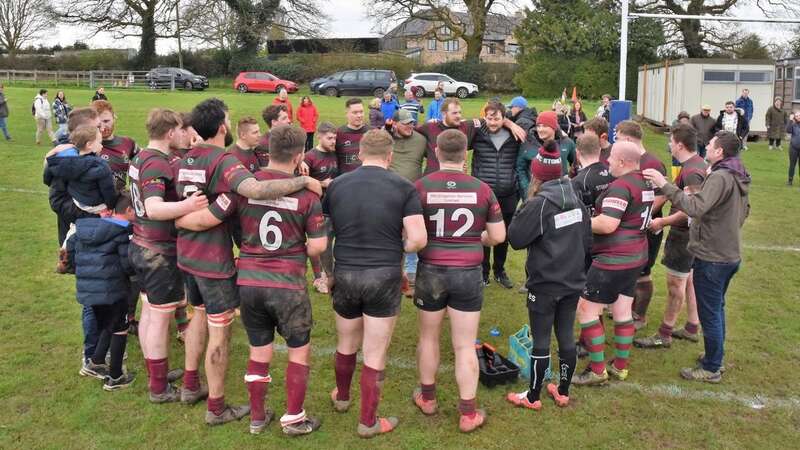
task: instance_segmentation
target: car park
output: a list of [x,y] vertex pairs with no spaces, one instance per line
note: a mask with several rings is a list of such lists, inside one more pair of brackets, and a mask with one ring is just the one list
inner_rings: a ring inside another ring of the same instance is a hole
[[172,67],[157,67],[149,71],[145,76],[146,82],[151,89],[169,89],[173,88],[189,90],[203,90],[209,87],[209,83],[207,77],[194,74],[188,70]]
[[281,88],[285,88],[289,94],[298,91],[298,86],[296,82],[282,79],[269,72],[261,71],[248,71],[239,73],[233,83],[233,88],[243,93],[248,92],[279,92]]
[[442,82],[445,95],[454,95],[459,98],[465,98],[476,95],[479,90],[477,85],[473,83],[460,82],[445,74],[437,73],[412,73],[410,77],[405,80],[404,85],[405,90],[411,89],[419,99],[427,95],[432,95],[439,83]]
[[389,70],[361,69],[338,72],[326,77],[319,78],[311,81],[310,86],[312,92],[330,96],[353,95],[373,95],[377,97],[381,97],[384,91],[388,89],[392,83],[396,83],[397,79],[393,71]]

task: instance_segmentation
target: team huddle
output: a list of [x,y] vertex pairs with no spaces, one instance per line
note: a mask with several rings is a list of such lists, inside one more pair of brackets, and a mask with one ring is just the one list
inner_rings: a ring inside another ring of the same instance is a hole
[[[669,347],[674,337],[698,341],[700,323],[693,291],[690,213],[698,200],[692,199],[711,170],[696,153],[697,131],[685,124],[672,129],[669,147],[683,168],[673,183],[667,183],[665,165],[642,145],[642,126],[630,120],[616,125],[614,146],[608,143],[608,123],[601,117],[587,122],[576,146],[560,132],[554,112],[541,112],[529,130],[506,118],[502,105],[488,105],[486,120],[461,120],[459,100],[448,98],[441,105],[442,120],[415,125],[408,110],[397,111],[384,130],[365,125],[362,100],[346,100],[347,124],[338,128],[326,121],[317,127],[318,146],[306,152],[307,132],[293,125],[285,107],[273,104],[261,114],[270,129],[262,135],[256,120],[245,116],[233,129],[227,106],[218,99],[204,100],[188,114],[160,108],[149,111],[146,126],[149,142],[141,149],[129,138],[114,135],[114,111],[106,100],[71,112],[66,140],[48,153],[44,175],[59,225],[60,272],[74,271],[84,331],[81,375],[102,379],[105,391],[130,387],[136,376],[123,368],[128,332],[137,334],[145,361],[150,402],[195,404],[206,399],[205,423],[215,426],[250,416],[249,432],[260,434],[275,417],[266,402],[276,331],[286,342],[288,361],[285,371],[286,406],[279,422],[284,433],[294,436],[311,433],[322,424],[304,408],[311,362],[312,305],[307,290],[307,265],[312,267],[315,289],[331,295],[337,337],[331,405],[337,413],[349,411],[358,350],[362,350],[358,436],[369,438],[397,428],[398,418],[378,415],[388,350],[405,293],[418,309],[419,339],[417,346],[418,385],[410,397],[424,415],[437,414],[436,380],[440,361],[439,341],[445,315],[449,318],[458,392],[459,430],[468,433],[484,425],[487,415],[476,402],[479,371],[475,346],[488,271],[486,249],[495,247],[495,277],[503,276],[496,254],[509,246],[527,251],[525,292],[533,341],[529,390],[506,395],[512,406],[540,410],[543,386],[558,407],[568,406],[570,385],[597,385],[627,378],[631,347]],[[467,151],[479,132],[504,135],[495,145],[535,140],[524,160],[525,186],[517,194],[518,182],[509,183],[512,206],[481,178],[466,174]],[[248,337],[249,352],[245,376],[250,404],[237,406],[226,402],[225,391],[232,327],[238,314]],[[667,269],[668,298],[664,318],[656,336],[634,339],[635,332],[645,324],[654,285],[649,273],[657,261],[665,226],[669,226],[662,263]],[[401,138],[418,134],[425,140],[415,170],[426,160],[425,174],[411,181],[393,169]],[[722,131],[709,144],[707,162],[718,163],[738,154],[740,142],[734,134]],[[721,353],[681,373],[687,379],[719,382]],[[168,354],[172,319],[185,346],[183,369],[170,369]],[[557,337],[559,362],[555,381],[545,386],[552,328]],[[614,356],[606,362],[604,312],[608,308],[613,320]],[[683,328],[674,327],[685,302],[689,319]],[[580,354],[590,357],[585,371],[575,371]],[[573,333],[576,316],[581,330],[577,344]],[[672,204],[666,217],[661,211],[668,200]],[[135,318],[139,298],[142,312]]]

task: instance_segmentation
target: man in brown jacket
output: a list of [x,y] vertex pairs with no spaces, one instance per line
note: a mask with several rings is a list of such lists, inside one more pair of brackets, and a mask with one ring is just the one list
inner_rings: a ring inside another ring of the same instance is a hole
[[711,106],[705,104],[702,108],[700,113],[691,117],[690,121],[690,125],[696,129],[698,134],[697,151],[698,155],[705,158],[706,154],[706,148],[713,136],[712,130],[716,124],[715,118],[711,117]]
[[706,160],[711,164],[710,172],[698,191],[693,195],[688,195],[665,179],[658,171],[647,169],[643,171],[645,178],[660,188],[676,208],[686,213],[690,218],[690,238],[688,249],[695,257],[694,268],[694,283],[700,321],[703,329],[705,349],[705,354],[697,367],[681,369],[681,375],[684,379],[720,383],[725,337],[725,295],[731,279],[738,270],[741,261],[740,242],[740,230],[749,213],[749,188],[751,180],[739,156],[739,139],[733,132],[719,131],[709,143]]

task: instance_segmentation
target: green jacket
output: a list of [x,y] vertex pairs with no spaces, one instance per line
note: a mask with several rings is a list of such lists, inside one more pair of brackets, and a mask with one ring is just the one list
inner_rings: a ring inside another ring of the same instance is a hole
[[[532,161],[537,155],[539,150],[538,146],[529,146],[524,151],[520,151],[517,161],[516,166],[519,193],[521,199],[526,199],[531,177],[531,165]],[[562,171],[562,175],[568,175],[576,160],[576,148],[575,144],[570,138],[563,136],[558,142],[561,157]]]
[[394,172],[413,183],[422,176],[422,164],[426,154],[427,148],[427,140],[420,133],[413,131],[412,135],[407,138],[403,138],[394,133],[394,140],[392,161],[389,169]]
[[789,114],[784,110],[776,108],[773,104],[768,110],[765,117],[768,135],[768,139],[782,139],[785,135],[785,129],[789,119]]

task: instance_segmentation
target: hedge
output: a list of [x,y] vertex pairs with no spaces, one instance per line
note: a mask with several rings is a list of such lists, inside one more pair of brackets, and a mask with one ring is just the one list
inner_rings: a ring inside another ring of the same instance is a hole
[[[616,94],[618,90],[618,73],[619,67],[617,61],[599,60],[593,57],[574,57],[567,59],[555,55],[538,54],[525,56],[525,63],[521,64],[521,68],[514,77],[515,84],[519,87],[526,96],[540,98],[557,98],[566,87],[570,95],[573,86],[577,87],[579,97],[595,99],[599,98],[604,94]],[[628,71],[628,80],[626,96],[630,98],[636,98],[637,78],[636,66],[631,66]]]

